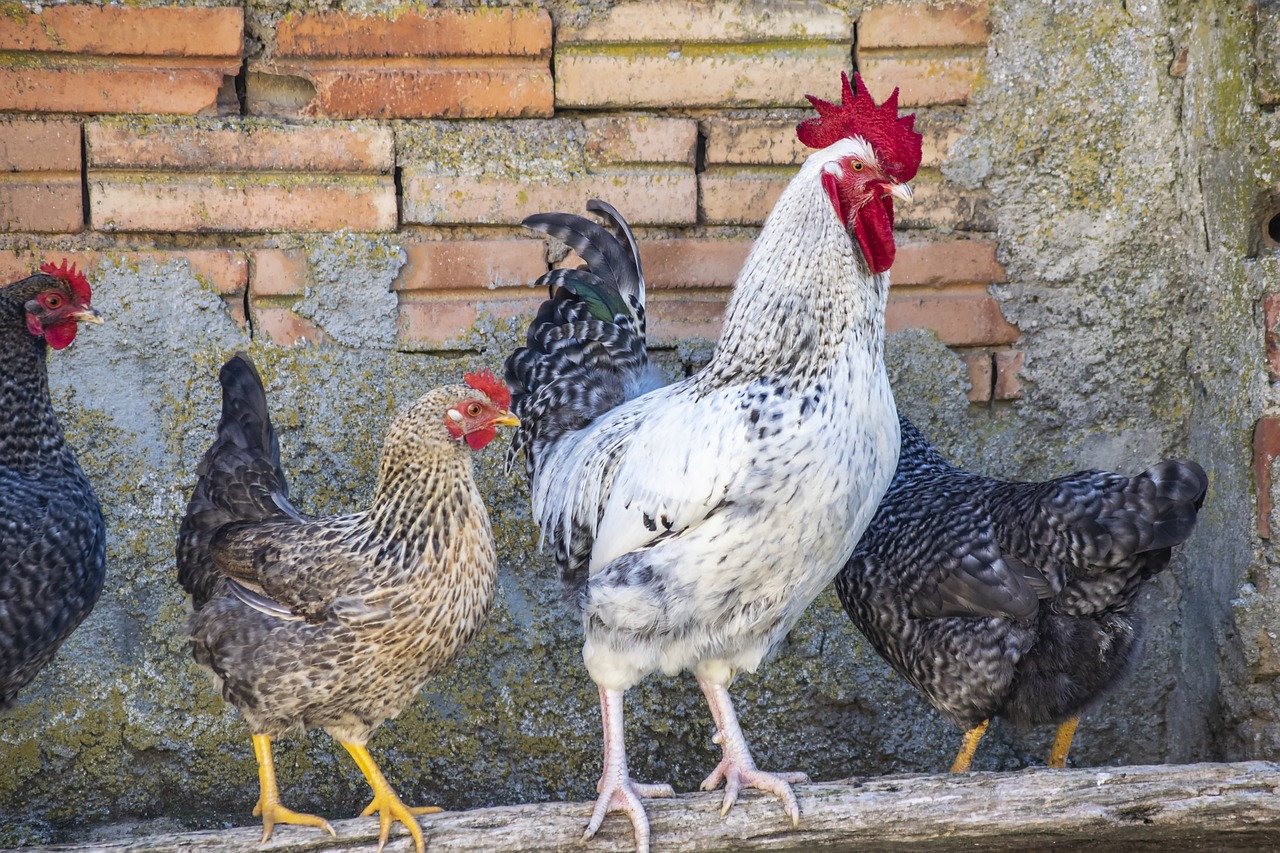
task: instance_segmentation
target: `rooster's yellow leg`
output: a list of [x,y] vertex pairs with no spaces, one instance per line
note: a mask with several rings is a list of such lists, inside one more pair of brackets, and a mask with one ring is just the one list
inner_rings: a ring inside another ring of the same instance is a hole
[[1079,716],[1074,716],[1059,725],[1048,762],[1048,766],[1052,768],[1064,768],[1068,752],[1072,742],[1079,720]]
[[317,816],[294,812],[281,805],[275,775],[270,738],[266,735],[254,734],[252,738],[255,754],[259,767],[260,795],[252,815],[262,817],[264,829],[262,841],[266,842],[272,836],[274,825],[278,823],[311,826],[322,829],[336,839],[336,833],[326,820]]
[[380,830],[378,853],[385,847],[393,821],[398,820],[406,826],[415,842],[417,853],[424,853],[425,845],[421,828],[414,815],[441,811],[435,807],[412,809],[403,803],[387,781],[364,746],[340,741],[350,754],[375,793],[373,799],[360,816],[371,816],[375,811],[379,814]]
[[978,745],[991,720],[987,720],[967,731],[964,736],[961,748],[951,768],[951,772],[956,773],[968,771]]

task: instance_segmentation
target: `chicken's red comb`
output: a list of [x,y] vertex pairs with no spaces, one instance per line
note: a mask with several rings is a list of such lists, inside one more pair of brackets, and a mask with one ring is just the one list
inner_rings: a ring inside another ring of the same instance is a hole
[[509,409],[511,402],[511,393],[507,386],[501,381],[489,370],[484,370],[478,373],[465,373],[464,380],[468,386],[485,394],[497,405],[504,410]]
[[44,263],[39,267],[40,271],[65,282],[69,285],[73,293],[81,303],[87,305],[91,298],[91,288],[85,275],[78,271],[75,266],[64,259],[61,266],[55,266],[52,262]]
[[842,72],[842,96],[840,105],[834,104],[810,95],[805,95],[819,115],[801,122],[797,128],[797,136],[805,146],[817,149],[824,148],[843,138],[860,136],[871,145],[883,170],[901,183],[911,180],[918,170],[922,155],[922,136],[914,130],[914,114],[898,117],[897,104],[898,88],[878,107],[859,75],[854,75],[856,90],[851,86],[847,73]]

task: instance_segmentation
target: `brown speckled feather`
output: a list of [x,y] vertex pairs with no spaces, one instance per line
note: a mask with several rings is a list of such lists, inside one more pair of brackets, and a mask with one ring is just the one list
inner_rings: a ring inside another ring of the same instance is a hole
[[224,407],[217,438],[200,467],[200,478],[178,537],[178,574],[197,606],[189,625],[194,656],[221,680],[224,697],[239,708],[254,733],[275,737],[294,729],[321,726],[341,740],[362,745],[375,727],[406,708],[428,677],[453,661],[484,624],[496,591],[496,557],[488,517],[472,478],[470,448],[447,433],[445,410],[462,400],[490,401],[468,386],[450,386],[425,394],[393,423],[385,441],[374,502],[364,511],[323,518],[304,517],[291,506],[260,382],[248,358],[236,356],[223,368]]

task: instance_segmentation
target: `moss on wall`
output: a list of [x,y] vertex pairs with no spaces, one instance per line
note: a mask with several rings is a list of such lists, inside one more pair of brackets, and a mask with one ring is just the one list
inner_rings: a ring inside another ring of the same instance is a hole
[[[903,333],[888,341],[892,380],[905,409],[954,461],[989,474],[1036,479],[1087,466],[1136,471],[1164,456],[1192,454],[1211,471],[1211,493],[1196,538],[1141,599],[1149,624],[1144,666],[1083,722],[1072,757],[1082,765],[1278,755],[1280,695],[1264,639],[1280,628],[1274,555],[1253,537],[1249,431],[1259,412],[1280,410],[1266,385],[1256,298],[1278,278],[1275,259],[1249,258],[1252,206],[1277,173],[1250,86],[1251,20],[1235,3],[992,0],[994,37],[961,141],[944,170],[951,181],[989,190],[1008,282],[993,289],[1006,315],[1023,330],[1023,400],[971,408],[961,361],[928,333]],[[110,532],[108,585],[95,611],[11,712],[0,718],[0,846],[74,836],[81,824],[165,816],[187,825],[249,824],[258,788],[247,730],[190,659],[182,631],[187,607],[173,577],[173,538],[219,410],[217,367],[235,349],[248,349],[263,371],[295,500],[307,512],[332,513],[368,500],[383,432],[396,411],[424,391],[477,367],[496,368],[522,335],[520,323],[484,316],[463,336],[469,350],[437,356],[395,350],[395,296],[389,288],[405,257],[395,236],[331,235],[297,240],[310,257],[310,282],[296,310],[327,333],[328,345],[281,349],[254,339],[230,319],[222,300],[184,264],[103,264],[94,298],[108,321],[51,358],[52,383],[64,424],[103,500]],[[592,796],[599,768],[599,719],[595,692],[580,662],[580,629],[561,603],[555,570],[538,550],[522,477],[501,471],[501,441],[476,463],[501,552],[501,593],[489,625],[456,666],[430,683],[420,701],[374,736],[370,747],[406,801],[455,807]],[[959,737],[870,651],[827,593],[820,597],[773,660],[735,686],[740,712],[762,767],[805,770],[817,779],[948,767]],[[634,776],[694,788],[716,761],[709,716],[691,679],[652,677],[627,696]],[[368,799],[360,773],[322,732],[278,743],[277,770],[289,806],[332,816],[353,815]],[[504,130],[460,122],[416,124],[400,142],[458,170]],[[1044,760],[1050,731],[1017,734],[997,724],[977,755],[978,769],[1010,768]],[[503,149],[517,172],[579,167],[581,139],[532,151]],[[661,357],[674,376],[707,356],[706,342],[689,342]],[[255,14],[280,14],[301,4],[257,4]],[[1185,50],[1185,77],[1169,73]]]

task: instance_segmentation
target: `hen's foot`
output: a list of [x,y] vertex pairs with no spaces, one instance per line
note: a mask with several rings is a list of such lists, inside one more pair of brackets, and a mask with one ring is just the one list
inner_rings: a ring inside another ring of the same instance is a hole
[[[433,806],[415,807],[406,806],[402,803],[407,811],[411,814],[416,816],[439,813],[444,810],[440,807]],[[361,817],[367,817],[373,815],[380,807],[376,796],[365,808],[359,815]]]
[[750,759],[736,760],[726,755],[712,773],[703,781],[701,788],[706,791],[715,790],[723,780],[725,784],[725,794],[722,805],[721,816],[725,816],[736,802],[742,787],[752,787],[772,793],[781,800],[786,814],[790,817],[794,826],[798,826],[800,814],[798,801],[790,784],[810,782],[809,776],[801,772],[771,773],[759,770]]
[[717,730],[712,740],[723,748],[723,759],[701,785],[703,790],[712,791],[723,781],[726,787],[720,816],[724,817],[736,802],[742,787],[752,787],[772,793],[781,800],[785,811],[795,827],[799,825],[800,807],[790,784],[809,782],[807,774],[797,772],[769,773],[757,769],[740,726],[727,687],[700,671],[697,675],[697,680],[707,699]]
[[399,821],[407,828],[415,843],[417,853],[425,853],[425,843],[421,828],[413,814],[424,814],[441,810],[432,806],[416,810],[405,805],[391,787],[363,745],[341,742],[351,755],[374,791],[374,797],[360,816],[370,816],[377,811],[380,827],[378,853],[382,852],[388,840],[391,826],[394,821]]
[[275,774],[270,739],[267,735],[256,734],[252,736],[255,755],[259,765],[260,795],[252,813],[256,817],[262,817],[264,829],[262,843],[267,841],[271,838],[275,824],[286,824],[310,826],[322,829],[335,839],[337,835],[326,819],[313,815],[295,812],[281,805]]
[[264,843],[271,839],[275,824],[284,824],[310,826],[321,829],[336,839],[336,833],[328,821],[321,817],[309,814],[295,812],[281,805],[278,801],[265,801],[260,797],[253,811],[255,817],[262,817],[264,830],[262,839]]
[[675,796],[671,785],[638,783],[625,776],[611,779],[606,776],[601,779],[597,786],[600,795],[596,802],[590,821],[582,838],[583,842],[591,839],[599,829],[606,815],[616,811],[624,812],[631,820],[636,844],[636,853],[649,853],[650,829],[646,811],[640,798],[658,798]]

